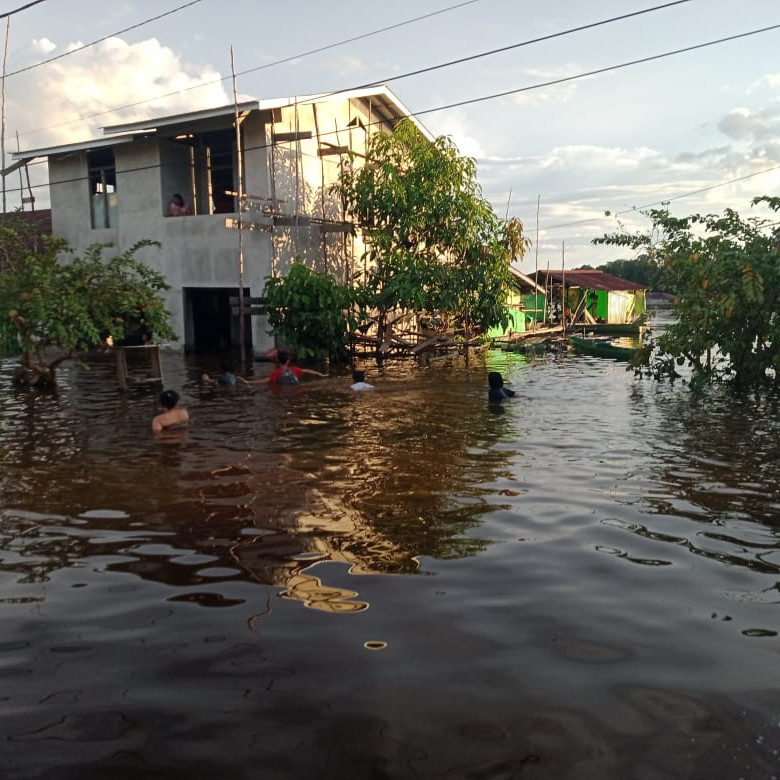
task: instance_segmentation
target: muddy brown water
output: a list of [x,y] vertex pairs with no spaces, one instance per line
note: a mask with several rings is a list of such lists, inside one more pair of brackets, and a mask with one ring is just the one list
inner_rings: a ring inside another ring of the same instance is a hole
[[[352,393],[347,376],[333,376],[274,393],[264,386],[230,392],[197,383],[204,359],[165,354],[166,384],[180,389],[193,419],[188,433],[155,441],[149,430],[156,394],[116,391],[109,363],[64,371],[56,398],[12,389],[8,360],[0,365],[0,772],[2,778],[572,778],[763,778],[780,777],[780,435],[776,402],[715,391],[696,401],[685,388],[635,380],[621,363],[569,354],[528,357],[494,351],[463,360],[366,368],[375,391]],[[486,371],[500,370],[518,397],[496,410],[486,403]]]

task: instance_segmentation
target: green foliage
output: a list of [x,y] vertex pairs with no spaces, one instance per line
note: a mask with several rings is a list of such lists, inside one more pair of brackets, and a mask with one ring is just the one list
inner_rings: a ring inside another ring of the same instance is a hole
[[395,310],[459,315],[483,329],[504,321],[509,261],[524,254],[528,245],[519,220],[500,221],[476,181],[476,165],[472,159],[461,157],[452,141],[444,136],[429,142],[411,120],[403,120],[392,133],[378,133],[372,136],[363,167],[344,170],[339,187],[344,207],[362,231],[367,247],[365,276],[357,281],[367,307],[379,313],[381,341],[382,325],[388,313]]
[[123,339],[127,324],[140,325],[158,338],[175,339],[160,291],[168,289],[164,277],[136,259],[135,254],[141,247],[155,245],[148,241],[141,241],[127,251],[105,260],[101,257],[106,245],[94,245],[88,248],[83,258],[66,256],[70,251],[66,242],[46,236],[32,238],[21,224],[6,222],[0,225],[0,321],[14,332],[21,354],[22,364],[48,382],[54,383],[57,366],[65,360],[75,358],[93,348],[104,338]]
[[264,293],[271,332],[293,348],[298,356],[305,358],[344,360],[348,353],[349,336],[356,326],[356,319],[352,313],[356,300],[352,291],[336,282],[330,275],[312,270],[300,262],[294,262],[286,277],[271,277],[267,279]]
[[[645,368],[658,377],[675,377],[679,366],[690,366],[694,385],[727,380],[741,387],[773,383],[780,386],[780,232],[769,221],[753,217],[743,220],[737,212],[727,208],[723,215],[694,215],[684,218],[674,218],[665,210],[649,211],[653,229],[649,235],[605,236],[599,243],[641,248],[662,270],[677,294],[675,302],[677,321],[651,344],[655,349],[645,354]],[[780,210],[780,198],[755,198],[752,205],[764,203],[775,212]]]
[[672,292],[664,276],[663,269],[656,260],[646,254],[642,254],[632,259],[620,259],[612,261],[600,266],[600,270],[630,281],[645,285],[652,291],[661,291]]

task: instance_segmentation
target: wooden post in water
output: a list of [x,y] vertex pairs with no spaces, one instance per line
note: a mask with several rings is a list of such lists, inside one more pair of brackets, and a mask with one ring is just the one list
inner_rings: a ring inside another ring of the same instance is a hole
[[244,298],[244,268],[243,245],[243,206],[244,196],[241,130],[238,108],[235,65],[233,48],[231,44],[230,51],[232,80],[234,104],[234,119],[236,135],[237,155],[237,194],[238,264],[239,310],[239,342],[240,356],[239,360],[242,372],[245,366],[246,352]]
[[[536,285],[534,291],[534,322],[533,329],[536,330],[538,326],[538,259],[539,237],[539,222],[540,194],[537,198],[536,223],[535,258],[535,272],[534,277]],[[542,320],[542,325],[544,325],[544,317]]]
[[562,308],[561,313],[562,331],[565,336],[566,330],[566,299],[565,276],[565,242],[562,241],[562,280],[561,303]]
[[9,13],[7,17],[5,44],[2,71],[2,101],[0,127],[0,170],[2,170],[2,213],[5,214],[7,210],[6,175],[5,170],[5,126],[6,104],[6,68],[8,52],[8,46],[10,34],[10,20],[11,14]]

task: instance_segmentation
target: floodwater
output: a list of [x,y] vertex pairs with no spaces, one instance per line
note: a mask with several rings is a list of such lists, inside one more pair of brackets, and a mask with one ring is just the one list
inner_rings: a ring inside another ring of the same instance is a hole
[[[720,388],[697,400],[686,389],[635,379],[622,363],[570,354],[527,356],[490,351],[476,356],[366,370],[375,391],[352,393],[347,376],[333,376],[274,392],[262,385],[230,392],[196,382],[204,359],[165,354],[166,384],[180,389],[192,418],[190,431],[155,441],[149,429],[157,394],[147,391],[117,392],[109,363],[65,370],[57,398],[11,389],[9,361],[0,365],[0,771],[3,779],[378,778],[767,779],[780,776],[780,428],[776,401],[733,397]],[[500,370],[518,397],[496,410],[486,403],[488,370]]]

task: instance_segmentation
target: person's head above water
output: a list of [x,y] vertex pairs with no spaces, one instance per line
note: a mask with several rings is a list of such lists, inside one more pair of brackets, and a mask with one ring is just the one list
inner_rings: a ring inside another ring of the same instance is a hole
[[355,370],[352,374],[353,382],[357,383],[365,381],[365,373],[359,370]]
[[503,386],[503,378],[499,372],[490,372],[488,375],[488,380],[490,388],[499,389]]
[[283,365],[289,362],[290,356],[288,352],[284,350],[277,351],[277,360],[280,365]]
[[168,410],[175,408],[179,401],[180,396],[175,390],[166,390],[161,393],[160,398],[161,405]]

